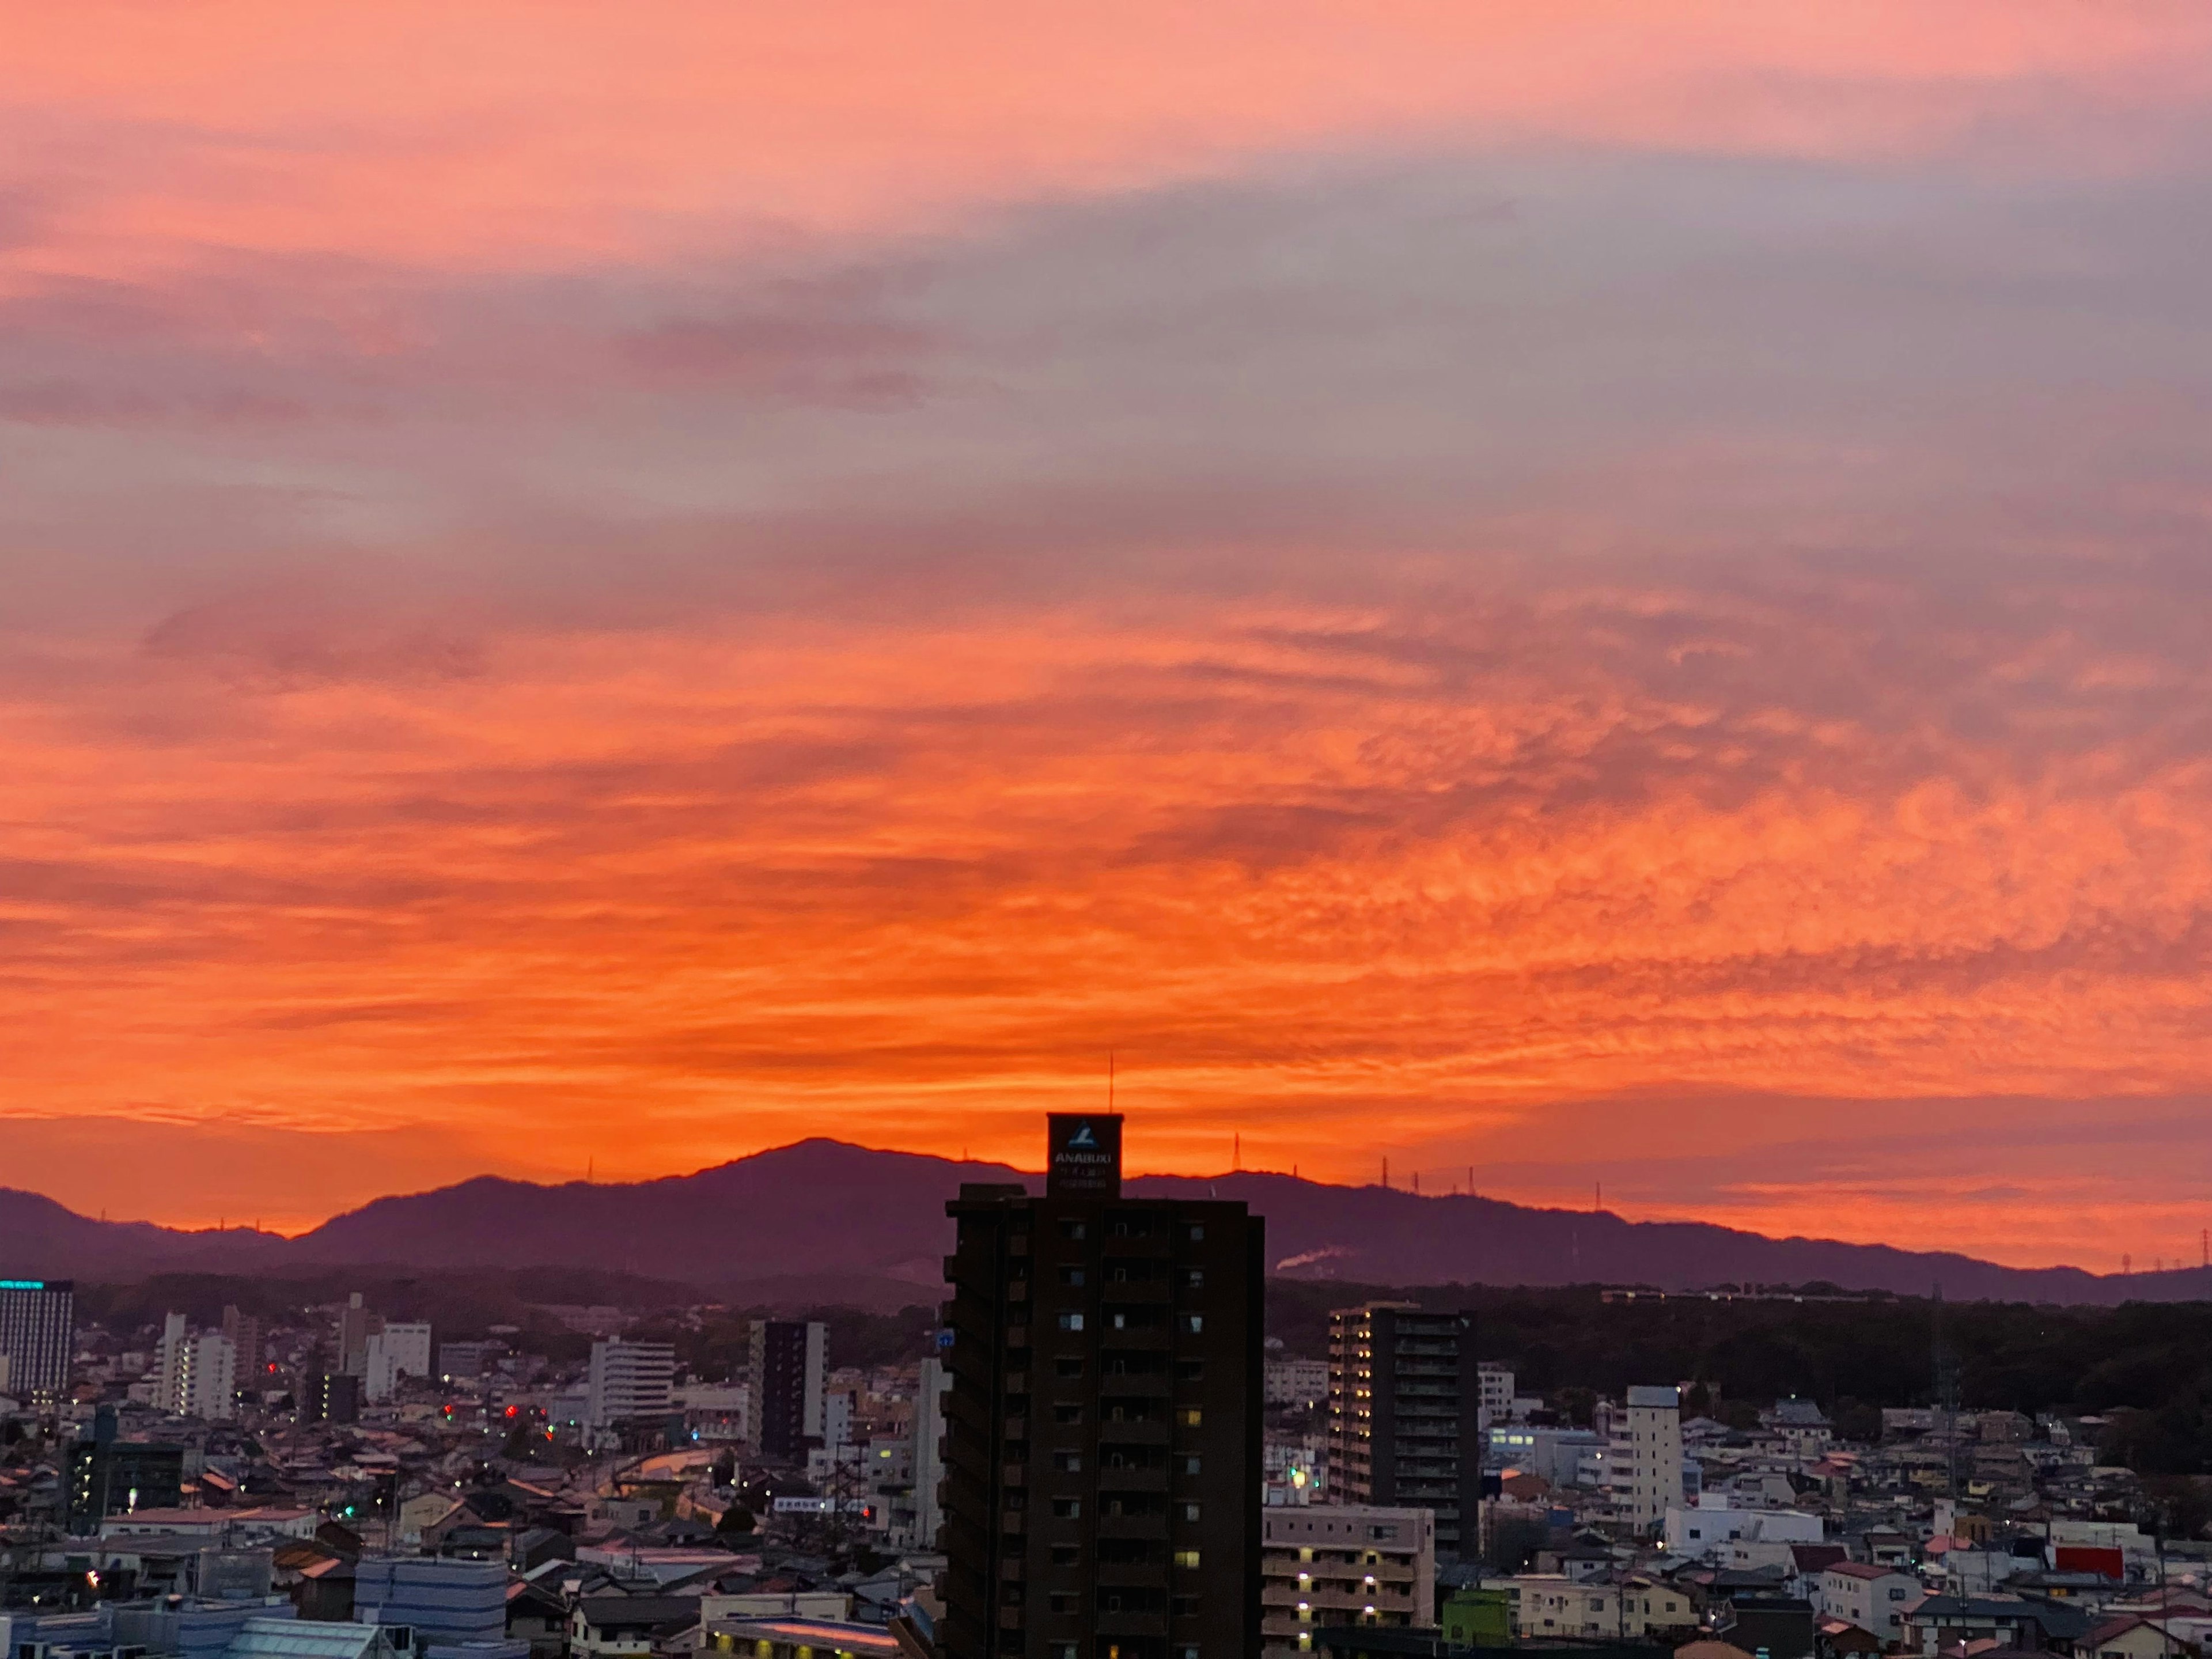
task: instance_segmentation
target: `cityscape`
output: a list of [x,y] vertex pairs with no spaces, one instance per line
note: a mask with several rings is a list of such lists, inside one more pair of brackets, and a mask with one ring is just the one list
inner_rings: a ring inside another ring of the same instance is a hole
[[[1510,1648],[1607,1659],[2014,1654],[2167,1659],[2212,1634],[2212,1485],[2195,1475],[2203,1448],[2160,1443],[2148,1427],[2176,1408],[2162,1396],[2021,1410],[2027,1346],[1971,1305],[1808,1285],[1570,1286],[1506,1310],[1494,1293],[1446,1285],[1351,1299],[1337,1281],[1271,1282],[1266,1218],[1236,1199],[1146,1197],[1123,1188],[1123,1117],[1063,1113],[1047,1125],[1041,1179],[964,1181],[942,1206],[945,1300],[879,1313],[667,1301],[667,1285],[601,1302],[491,1300],[479,1274],[377,1276],[386,1291],[304,1302],[287,1279],[170,1273],[126,1289],[27,1278],[0,1281],[0,1627],[17,1659],[431,1654],[461,1659],[852,1656],[1425,1655]],[[1925,1370],[1885,1399],[1877,1346],[1857,1341],[1855,1377],[1811,1352],[1824,1322],[1875,1319],[1924,1341]],[[1570,1322],[1599,1332],[1610,1363],[1692,1333],[1692,1372],[1597,1388],[1560,1352]],[[1827,1393],[1763,1394],[1742,1316],[1816,1322],[1764,1340],[1832,1378]],[[2154,1373],[2176,1352],[2203,1368],[2206,1327],[2148,1356],[2124,1347],[2135,1303],[2088,1315],[2097,1351]],[[584,1285],[575,1269],[515,1277]]]
[[0,1659],[2212,1659],[2212,2],[2189,0],[0,0]]

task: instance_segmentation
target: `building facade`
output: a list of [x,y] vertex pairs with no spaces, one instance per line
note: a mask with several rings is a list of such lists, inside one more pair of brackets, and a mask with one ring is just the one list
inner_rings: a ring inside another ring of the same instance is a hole
[[1471,1559],[1479,1554],[1482,1435],[1480,1379],[1474,1351],[1474,1320],[1472,1313],[1426,1313],[1412,1304],[1376,1304],[1333,1312],[1331,1316],[1329,1400],[1329,1478],[1337,1503],[1389,1507],[1411,1504],[1431,1510],[1437,1516],[1436,1553],[1445,1560]]
[[1316,1630],[1346,1626],[1425,1627],[1435,1625],[1436,1553],[1434,1516],[1425,1509],[1344,1505],[1267,1509],[1261,1519],[1263,1653],[1269,1658],[1313,1651]]
[[937,1549],[945,1516],[941,1490],[945,1475],[943,1455],[945,1394],[951,1379],[944,1364],[933,1358],[924,1360],[921,1366],[914,1406],[911,1462],[912,1468],[910,1546],[923,1550]]
[[233,1346],[239,1388],[257,1393],[266,1385],[267,1363],[264,1355],[262,1321],[257,1316],[244,1314],[236,1305],[228,1305],[224,1310],[221,1332]]
[[1639,1532],[1650,1532],[1662,1525],[1669,1511],[1683,1506],[1683,1458],[1679,1389],[1665,1386],[1630,1386],[1625,1409],[1616,1422],[1609,1465],[1616,1512],[1621,1522]]
[[756,1321],[751,1327],[748,1379],[751,1412],[750,1424],[752,1449],[765,1458],[789,1462],[803,1462],[809,1449],[829,1441],[826,1326],[819,1322]]
[[9,1396],[34,1405],[51,1405],[67,1391],[74,1346],[74,1281],[0,1278],[0,1354],[7,1357]]
[[1121,1194],[1119,1117],[1054,1116],[1046,1192],[1039,1198],[1018,1185],[967,1184],[947,1210],[957,1225],[956,1251],[947,1261],[950,1389],[945,1398],[945,1613],[937,1629],[945,1659],[1021,1654],[1030,1659],[1255,1659],[1260,1650],[1263,1224],[1237,1201],[1124,1199]]
[[587,1375],[586,1421],[592,1427],[605,1427],[628,1419],[667,1414],[671,1409],[671,1395],[675,1367],[675,1352],[672,1344],[628,1341],[616,1336],[593,1343]]

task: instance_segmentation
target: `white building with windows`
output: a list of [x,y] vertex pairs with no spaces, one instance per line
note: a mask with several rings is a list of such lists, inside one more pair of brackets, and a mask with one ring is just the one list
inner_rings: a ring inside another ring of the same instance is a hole
[[168,1314],[159,1347],[153,1404],[164,1413],[214,1421],[236,1417],[237,1355],[235,1346],[219,1331],[190,1334],[184,1314]]
[[668,1413],[676,1357],[672,1344],[626,1341],[617,1336],[597,1342],[592,1346],[588,1372],[585,1421],[590,1427],[603,1428],[624,1419]]
[[1904,1616],[1927,1592],[1917,1576],[1893,1568],[1853,1561],[1831,1564],[1821,1574],[1815,1599],[1820,1611],[1826,1618],[1841,1620],[1880,1638],[1886,1646],[1902,1640]]
[[1798,1510],[1761,1508],[1738,1508],[1730,1504],[1723,1493],[1707,1493],[1692,1507],[1670,1507],[1664,1516],[1664,1539],[1668,1552],[1686,1558],[1733,1564],[1736,1549],[1742,1545],[1786,1545],[1824,1542],[1824,1527],[1820,1516]]
[[1625,1409],[1615,1417],[1607,1469],[1616,1511],[1621,1522],[1642,1532],[1659,1528],[1670,1510],[1683,1505],[1683,1454],[1679,1389],[1670,1386],[1631,1386]]

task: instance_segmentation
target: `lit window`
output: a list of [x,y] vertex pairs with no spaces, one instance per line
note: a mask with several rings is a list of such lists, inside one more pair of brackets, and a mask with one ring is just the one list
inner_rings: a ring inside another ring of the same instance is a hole
[[1195,1570],[1200,1565],[1200,1553],[1196,1549],[1177,1550],[1173,1553],[1173,1564],[1176,1568]]
[[1070,1331],[1081,1331],[1084,1328],[1084,1315],[1079,1312],[1063,1312],[1058,1316],[1059,1328]]

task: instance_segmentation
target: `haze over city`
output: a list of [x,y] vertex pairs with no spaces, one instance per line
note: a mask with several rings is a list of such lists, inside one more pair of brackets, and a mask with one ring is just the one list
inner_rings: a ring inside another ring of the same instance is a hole
[[2175,4],[1356,5],[284,6],[10,8],[0,218],[0,959],[5,975],[0,1181],[111,1218],[301,1231],[367,1200],[494,1172],[558,1182],[680,1174],[811,1136],[1037,1167],[1041,1114],[1118,1106],[1136,1173],[1282,1170],[1585,1208],[1930,1249],[2104,1272],[2199,1260],[2212,1078],[2212,611],[2204,552],[2212,296],[2203,279],[2212,11]]

